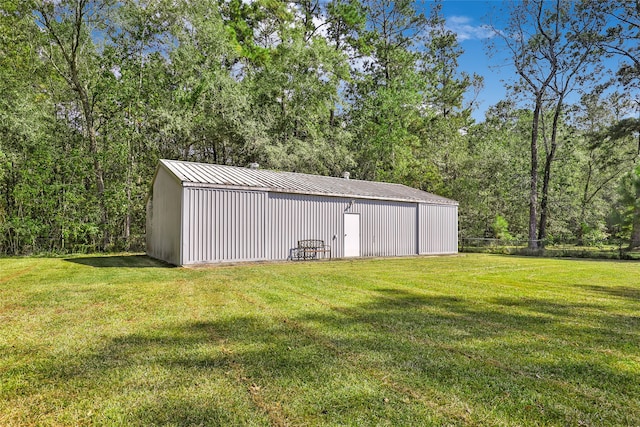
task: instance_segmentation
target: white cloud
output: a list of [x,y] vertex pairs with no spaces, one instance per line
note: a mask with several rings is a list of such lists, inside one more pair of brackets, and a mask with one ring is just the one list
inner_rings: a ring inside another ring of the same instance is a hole
[[495,31],[486,25],[474,25],[472,18],[464,16],[451,16],[446,19],[446,28],[456,34],[459,42],[467,40],[475,40],[491,38],[495,36]]

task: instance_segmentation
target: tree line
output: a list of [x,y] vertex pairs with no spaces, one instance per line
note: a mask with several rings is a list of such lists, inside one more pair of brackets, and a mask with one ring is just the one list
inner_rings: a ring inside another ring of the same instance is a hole
[[[439,1],[426,4],[405,0],[298,0],[290,3],[277,0],[135,0],[0,0],[0,213],[0,254],[137,249],[144,247],[145,203],[158,158],[165,158],[243,166],[256,162],[265,168],[337,176],[349,170],[353,178],[397,182],[459,200],[461,235],[529,239],[531,248],[555,239],[573,238],[585,244],[615,236],[640,246],[640,214],[639,123],[633,113],[637,105],[639,8],[627,1],[591,2],[526,0],[503,3],[504,10],[496,13],[489,50],[506,53],[513,69],[508,98],[488,109],[485,120],[477,124],[472,117],[483,78],[460,71],[458,61],[463,50],[455,34],[447,28]],[[606,68],[606,59],[619,58],[619,69]]]

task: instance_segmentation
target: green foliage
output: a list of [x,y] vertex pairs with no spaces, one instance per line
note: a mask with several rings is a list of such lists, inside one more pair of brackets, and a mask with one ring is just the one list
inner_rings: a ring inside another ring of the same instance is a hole
[[467,237],[493,237],[493,222],[499,214],[507,220],[514,235],[520,237],[527,236],[528,172],[528,154],[521,148],[527,146],[527,127],[530,123],[531,116],[529,112],[516,109],[512,103],[502,102],[489,110],[485,122],[469,127],[467,153],[460,176],[456,181],[460,187],[460,220],[461,228]]
[[493,232],[495,237],[502,240],[508,241],[513,238],[508,229],[509,225],[506,219],[502,215],[497,215],[494,221],[493,226]]
[[602,228],[594,228],[588,225],[589,224],[582,223],[580,236],[582,236],[582,243],[587,246],[598,246],[609,239],[610,236],[608,232]]
[[625,174],[620,183],[619,190],[620,198],[618,204],[616,205],[612,214],[612,224],[617,228],[619,236],[630,242],[629,247],[632,249],[640,246],[640,165],[631,172]]

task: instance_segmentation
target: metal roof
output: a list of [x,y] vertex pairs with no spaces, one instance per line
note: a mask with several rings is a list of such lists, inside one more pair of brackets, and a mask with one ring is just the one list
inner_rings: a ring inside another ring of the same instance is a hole
[[383,200],[458,205],[456,201],[406,186],[399,184],[339,178],[298,173],[246,168],[222,165],[189,162],[163,159],[159,163],[164,166],[186,186],[200,186],[222,188],[236,188],[285,193],[304,194],[341,197]]

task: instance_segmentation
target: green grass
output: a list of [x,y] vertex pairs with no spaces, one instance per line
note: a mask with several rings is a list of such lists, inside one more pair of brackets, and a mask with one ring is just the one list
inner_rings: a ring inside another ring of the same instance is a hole
[[143,256],[88,257],[63,259],[0,258],[0,425],[359,425],[572,425],[640,425],[640,263],[528,258],[470,254],[454,257],[240,265],[197,269],[169,268]]

